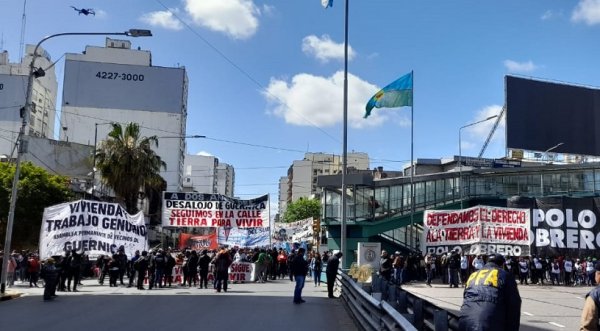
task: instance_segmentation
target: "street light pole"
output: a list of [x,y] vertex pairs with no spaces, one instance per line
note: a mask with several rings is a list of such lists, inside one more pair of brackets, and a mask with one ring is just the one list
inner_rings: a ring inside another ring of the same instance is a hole
[[346,184],[347,162],[347,131],[348,109],[348,43],[349,9],[349,0],[345,0],[345,23],[344,37],[345,35],[344,44],[344,77],[343,100],[343,147],[341,189],[342,189],[341,204],[340,244],[340,250],[346,258],[340,261],[342,269],[348,266],[346,262],[351,257],[347,252],[347,233],[346,235],[347,227]]
[[44,76],[43,68],[35,69],[35,61],[38,56],[38,50],[41,44],[47,40],[55,37],[71,35],[124,35],[132,37],[137,37],[152,36],[151,30],[131,29],[124,32],[73,32],[53,34],[44,38],[38,42],[33,52],[29,70],[26,94],[26,98],[24,106],[25,110],[22,115],[22,124],[18,135],[16,144],[18,147],[18,151],[16,161],[15,172],[12,184],[11,194],[3,257],[0,281],[0,294],[5,294],[8,268],[8,262],[10,254],[12,233],[18,190],[18,183],[20,175],[20,163],[22,154],[26,152],[27,142],[27,136],[25,132],[27,128],[28,120],[32,105],[32,100],[33,79]]
[[[547,154],[551,151],[559,147],[565,143],[561,142],[557,144],[556,145],[549,148],[545,151],[544,152],[542,156],[542,162],[545,157],[547,162],[548,159]],[[540,177],[540,184],[541,196],[544,196],[544,183],[543,172],[541,172]],[[545,162],[544,165],[546,164]]]
[[95,123],[95,128],[94,145],[94,149],[93,153],[94,153],[93,157],[92,182],[92,189],[91,191],[92,199],[95,195],[96,173],[97,169],[96,168],[97,148],[97,144],[98,126],[100,125],[113,124],[113,122],[105,122],[101,123]]
[[472,123],[463,126],[459,128],[459,160],[458,164],[459,168],[459,182],[460,204],[460,209],[463,209],[464,189],[462,188],[464,188],[462,180],[462,158],[461,137],[462,129],[481,123],[495,118],[499,116],[498,115],[494,115],[485,119]]

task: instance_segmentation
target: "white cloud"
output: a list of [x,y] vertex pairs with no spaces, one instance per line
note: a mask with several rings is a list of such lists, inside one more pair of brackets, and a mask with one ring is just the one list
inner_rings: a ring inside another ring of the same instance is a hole
[[570,19],[574,22],[582,22],[588,25],[592,25],[600,23],[600,0],[581,0],[577,5],[573,11]]
[[[335,125],[343,121],[343,71],[339,71],[328,77],[324,77],[303,73],[295,75],[290,81],[272,78],[270,84],[263,93],[270,103],[269,113],[282,118],[289,124],[301,126],[311,126],[326,127]],[[380,88],[349,73],[348,78],[348,124],[354,128],[373,127],[378,126],[387,121],[391,121],[403,124],[402,114],[395,114],[398,109],[375,109],[369,118],[363,119],[366,103]]]
[[183,24],[172,14],[178,10],[172,10],[170,11],[157,11],[144,14],[141,18],[141,21],[151,25],[152,26],[156,26],[164,28],[170,30],[179,30],[183,29]]
[[[478,148],[482,148],[491,131],[497,120],[497,118],[493,118],[486,121],[464,128],[462,134],[461,145],[463,150],[474,150]],[[490,117],[496,115],[500,115],[502,108],[499,104],[485,107],[478,111],[473,119],[464,125],[466,125],[485,120]],[[505,126],[505,116],[503,116],[492,138],[492,141],[496,141],[504,139],[503,133]]]
[[[311,35],[304,38],[302,42],[302,50],[305,54],[313,56],[323,62],[327,62],[330,60],[344,60],[344,43],[336,43],[327,35],[322,35],[321,38],[314,35]],[[355,54],[352,48],[349,45],[348,50],[348,56],[349,60],[353,58]]]
[[201,151],[199,152],[198,152],[194,155],[207,156],[215,156],[210,153],[206,151]]
[[541,19],[544,20],[548,20],[554,17],[554,15],[553,11],[549,10],[548,10],[542,14]]
[[536,65],[531,61],[523,62],[518,62],[511,60],[504,60],[504,65],[509,72],[516,73],[529,73],[534,71],[538,69],[540,67]]
[[221,32],[235,39],[247,39],[255,34],[259,25],[258,16],[261,14],[259,9],[252,0],[185,0],[185,11],[190,15],[195,24],[205,27],[214,31]]

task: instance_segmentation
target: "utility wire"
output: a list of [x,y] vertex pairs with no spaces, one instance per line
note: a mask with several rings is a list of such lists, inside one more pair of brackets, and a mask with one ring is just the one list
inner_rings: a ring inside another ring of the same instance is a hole
[[338,139],[309,120],[299,113],[298,113],[285,102],[278,97],[267,91],[267,90],[258,80],[253,77],[245,70],[237,64],[215,46],[212,44],[194,29],[175,12],[170,9],[159,0],[154,0],[159,4],[183,25],[207,45],[211,49],[224,59],[227,62],[253,83],[260,88],[260,90],[277,100],[288,109],[305,120],[309,124],[329,137],[334,141],[340,143],[339,139]]

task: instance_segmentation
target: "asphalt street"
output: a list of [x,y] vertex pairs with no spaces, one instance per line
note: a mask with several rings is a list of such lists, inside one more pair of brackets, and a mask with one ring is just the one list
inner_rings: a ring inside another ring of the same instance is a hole
[[228,292],[217,293],[212,289],[201,289],[178,286],[141,291],[135,288],[101,286],[94,280],[84,280],[78,292],[58,292],[59,297],[51,301],[42,301],[43,288],[32,288],[19,283],[8,290],[23,293],[20,297],[0,302],[0,320],[4,329],[13,331],[28,330],[78,330],[95,331],[140,330],[140,327],[149,327],[154,330],[184,330],[192,328],[197,329],[258,331],[271,330],[346,330],[351,331],[358,330],[350,316],[339,299],[328,299],[325,284],[317,288],[308,279],[302,294],[307,303],[297,304],[292,303],[294,284],[288,279],[261,283],[232,284]]
[[[519,292],[522,300],[521,313],[521,324],[520,331],[561,330],[579,330],[579,324],[585,296],[592,288],[582,286],[572,287],[546,285],[542,286],[536,285],[519,285]],[[463,299],[463,288],[449,288],[449,285],[433,284],[431,288],[422,283],[413,283],[407,285],[403,285],[403,289],[458,315]]]

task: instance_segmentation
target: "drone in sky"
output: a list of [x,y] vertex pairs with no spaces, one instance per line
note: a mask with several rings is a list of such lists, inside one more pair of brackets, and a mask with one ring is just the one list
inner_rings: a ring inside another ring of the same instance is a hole
[[94,15],[95,17],[95,13],[94,9],[90,8],[83,8],[79,9],[73,6],[70,7],[72,8],[79,13],[79,15],[83,14],[83,15],[87,16],[90,15]]

